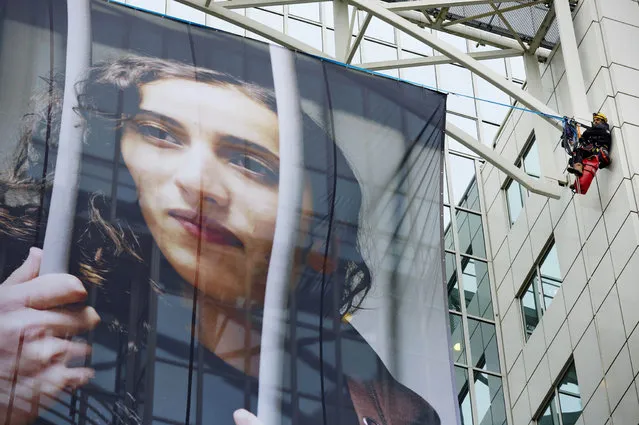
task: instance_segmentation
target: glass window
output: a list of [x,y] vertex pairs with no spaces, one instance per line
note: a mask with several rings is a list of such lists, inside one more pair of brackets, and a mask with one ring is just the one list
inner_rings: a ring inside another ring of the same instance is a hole
[[[498,102],[506,105],[510,105],[510,99],[508,95],[485,80],[477,76],[476,81],[476,85],[477,97],[495,102]],[[488,121],[496,123],[501,123],[510,109],[508,106],[501,106],[486,102],[478,102],[481,114],[481,118]]]
[[[428,46],[424,43],[407,34],[402,31],[399,31],[399,41],[400,39],[402,49],[405,49],[417,53],[424,55],[433,56],[433,50]],[[425,27],[422,31],[430,32],[430,30]]]
[[469,191],[474,184],[476,191],[474,160],[452,154],[448,156],[451,169],[451,177],[453,201],[454,205],[460,205],[467,197]]
[[527,339],[532,333],[541,319],[545,310],[549,308],[562,282],[562,278],[555,244],[553,242],[544,255],[539,263],[535,264],[532,274],[525,291],[521,297],[520,302],[524,324],[525,335]]
[[317,3],[304,3],[300,4],[293,4],[288,6],[289,14],[305,18],[311,20],[316,21],[320,21],[319,4]]
[[[477,124],[476,120],[471,119],[459,116],[451,113],[447,113],[446,120],[451,123],[458,127],[473,138],[477,139],[478,137]],[[447,136],[449,149],[451,149],[465,154],[477,156],[475,153],[455,140]]]
[[517,80],[524,81],[526,80],[526,76],[524,62],[522,57],[514,57],[508,59],[510,63],[511,74],[510,77]]
[[305,43],[319,50],[322,50],[322,42],[321,27],[294,19],[288,19],[288,34]]
[[541,176],[541,172],[539,156],[538,149],[536,144],[534,138],[533,138],[526,152],[523,156],[523,169],[526,173],[532,177],[538,178]]
[[470,395],[468,375],[467,369],[455,365],[455,372],[456,386],[458,394],[458,399],[462,421],[462,425],[472,425],[472,412]]
[[488,146],[492,146],[499,130],[500,126],[484,121],[480,121],[480,125],[482,133],[482,143]]
[[483,373],[475,372],[474,377],[475,390],[478,421],[479,425],[506,425],[506,420],[504,398],[501,378]]
[[552,396],[543,410],[543,412],[537,420],[537,424],[542,425],[575,425],[582,411],[582,406],[580,396],[580,392],[574,362],[572,362],[559,382],[557,387],[553,389]]
[[468,322],[469,336],[473,366],[478,369],[482,369],[499,373],[500,369],[498,352],[495,325],[468,318]]
[[443,188],[443,193],[444,203],[448,204],[450,203],[449,198],[448,189],[447,174],[446,167],[444,164],[444,169]]
[[183,19],[187,21],[196,23],[201,24],[205,24],[205,18],[206,14],[189,6],[179,3],[174,0],[169,0],[166,4],[167,8],[166,13],[167,15]]
[[462,317],[458,315],[454,314],[449,314],[450,318],[451,338],[451,354],[453,361],[457,363],[466,364],[464,334],[462,323]]
[[[439,85],[439,88],[444,90],[474,97],[471,75],[471,71],[456,65],[446,64],[444,65],[436,65]],[[474,99],[466,97],[450,95],[447,100],[447,108],[457,112],[472,116],[476,115]]]
[[361,44],[363,49],[362,51],[363,57],[363,62],[375,62],[382,61],[397,60],[397,48],[389,46],[368,40],[363,40]]
[[448,293],[448,297],[449,309],[457,311],[461,311],[461,305],[460,298],[457,275],[456,259],[455,254],[447,252],[445,253],[446,277],[446,284]]
[[450,208],[448,207],[444,207],[444,248],[447,249],[454,250],[454,246],[453,231],[451,223]]
[[435,71],[432,66],[425,66],[421,67],[415,67],[405,68],[400,70],[402,80],[403,79],[414,83],[432,87],[436,87],[436,82]]
[[462,275],[467,313],[476,316],[494,320],[494,315],[492,305],[488,267],[486,262],[473,259],[468,257],[462,256],[461,260],[462,270]]
[[159,2],[156,0],[129,0],[125,2],[132,6],[138,7],[144,9],[164,14],[166,13],[166,3],[163,1]]
[[395,43],[395,38],[394,27],[384,22],[377,18],[373,17],[370,22],[366,30],[366,37],[369,37],[385,41],[391,43]]
[[506,193],[508,212],[510,220],[511,225],[515,223],[521,212],[523,208],[524,200],[524,195],[523,191],[525,190],[518,182],[514,180],[510,180],[505,189]]
[[475,256],[485,258],[486,256],[484,235],[482,225],[482,220],[480,215],[475,214],[464,211],[458,210],[456,214],[459,237],[460,251],[461,253]]

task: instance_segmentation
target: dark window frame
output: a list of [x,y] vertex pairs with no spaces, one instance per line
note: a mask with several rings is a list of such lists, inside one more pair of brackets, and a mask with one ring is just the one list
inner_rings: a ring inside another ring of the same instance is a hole
[[[540,255],[534,263],[529,273],[524,282],[525,283],[517,296],[520,308],[524,336],[527,341],[533,333],[539,323],[542,319],[544,313],[548,307],[546,304],[546,295],[544,291],[544,278],[557,281],[554,277],[543,275],[541,269],[549,255],[556,246],[556,242],[553,235],[546,243]],[[529,293],[533,294],[537,316],[537,322],[531,332],[527,328],[527,323],[524,302],[524,298]],[[556,287],[558,291],[563,282],[563,275]]]

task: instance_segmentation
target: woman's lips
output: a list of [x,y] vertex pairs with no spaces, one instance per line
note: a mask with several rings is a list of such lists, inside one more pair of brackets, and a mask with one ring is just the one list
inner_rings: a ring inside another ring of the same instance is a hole
[[190,211],[172,210],[169,215],[178,221],[186,231],[195,237],[210,243],[235,247],[244,249],[244,245],[235,234],[220,224],[215,220],[200,216],[196,213]]

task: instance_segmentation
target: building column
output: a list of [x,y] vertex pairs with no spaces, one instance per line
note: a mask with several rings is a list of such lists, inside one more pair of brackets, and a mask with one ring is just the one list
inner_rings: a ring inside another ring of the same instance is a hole
[[576,40],[569,0],[554,0],[554,7],[559,31],[561,47],[565,68],[565,73],[567,80],[573,116],[579,121],[585,123],[590,123],[592,118],[592,112],[588,106],[588,102]]
[[[555,128],[549,125],[544,119],[537,115],[533,119],[533,125],[539,156],[542,178],[550,183],[555,184],[559,181],[566,181],[561,171],[564,167],[556,164],[553,152],[555,146],[559,139],[560,135]],[[524,54],[523,58],[526,75],[526,87],[528,92],[537,99],[543,102],[543,91],[538,59],[534,54]]]
[[346,57],[348,53],[350,37],[351,36],[350,31],[348,9],[348,4],[343,0],[333,0],[333,7],[334,23],[335,29],[334,33],[335,39],[335,56],[338,61],[342,62],[346,62]]

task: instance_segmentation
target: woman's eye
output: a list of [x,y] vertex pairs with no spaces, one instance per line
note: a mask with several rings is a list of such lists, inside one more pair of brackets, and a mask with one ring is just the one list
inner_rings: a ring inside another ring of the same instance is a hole
[[263,183],[270,185],[274,185],[278,183],[279,177],[277,170],[265,161],[249,153],[236,153],[229,158],[230,163],[240,168],[245,173],[252,177],[256,178]]
[[172,145],[181,146],[182,144],[172,133],[165,129],[156,125],[150,124],[137,124],[137,130],[143,137],[148,138],[161,143]]

